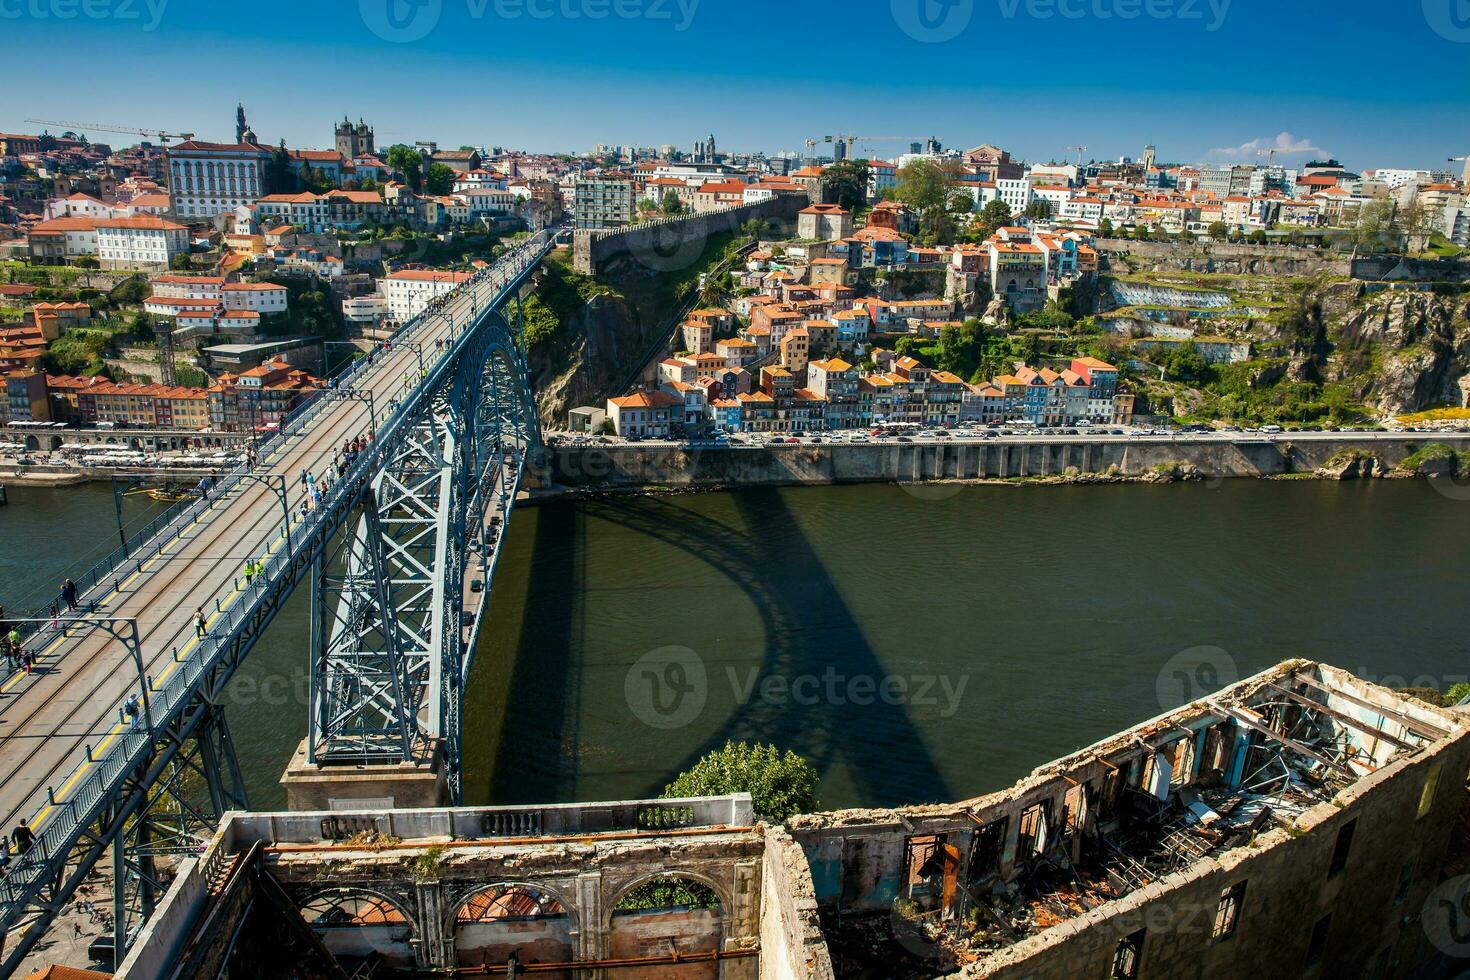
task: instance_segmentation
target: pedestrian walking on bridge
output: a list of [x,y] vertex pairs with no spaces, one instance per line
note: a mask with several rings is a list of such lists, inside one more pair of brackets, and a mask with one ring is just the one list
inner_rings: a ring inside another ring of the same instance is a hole
[[63,583],[60,590],[61,598],[67,603],[69,611],[75,611],[78,607],[78,594],[76,585],[70,578],[66,578]]
[[202,606],[196,611],[195,622],[196,636],[202,638],[206,635],[207,629],[207,623],[203,608]]

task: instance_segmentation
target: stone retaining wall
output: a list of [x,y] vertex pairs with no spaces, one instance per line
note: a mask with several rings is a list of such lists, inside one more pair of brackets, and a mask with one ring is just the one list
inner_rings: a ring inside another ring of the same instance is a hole
[[1442,442],[1460,451],[1470,449],[1470,436],[1423,433],[1414,438],[1372,439],[1345,434],[1332,439],[1244,438],[1234,442],[1158,439],[1115,441],[1078,439],[1066,442],[998,440],[975,444],[857,444],[773,445],[757,448],[705,448],[627,445],[556,448],[547,452],[533,475],[533,484],[546,488],[706,487],[993,479],[1060,476],[1070,470],[1141,478],[1158,468],[1190,463],[1205,478],[1258,477],[1311,473],[1344,449],[1369,451],[1391,467],[1429,443]]

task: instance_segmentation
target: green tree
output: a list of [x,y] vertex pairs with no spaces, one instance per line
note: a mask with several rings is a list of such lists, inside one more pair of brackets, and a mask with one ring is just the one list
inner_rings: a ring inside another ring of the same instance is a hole
[[754,241],[759,241],[770,232],[770,223],[763,218],[752,218],[741,225],[741,235]]
[[670,190],[666,190],[659,205],[659,209],[666,215],[678,215],[683,213],[684,209],[683,203],[676,192]]
[[728,740],[723,749],[708,754],[666,786],[662,798],[681,798],[747,792],[751,795],[755,811],[763,819],[779,822],[799,813],[812,812],[817,808],[816,788],[818,775],[805,759],[788,750],[784,755],[773,745],[752,744]]
[[1215,241],[1223,241],[1227,239],[1229,235],[1229,227],[1224,221],[1215,221],[1209,225],[1207,232],[1211,239]]
[[42,359],[42,368],[50,374],[89,375],[100,373],[103,369],[102,355],[107,345],[106,336],[93,332],[75,332],[64,334],[50,344]]
[[1113,236],[1114,232],[1114,227],[1110,219],[1104,218],[1099,222],[1098,229],[1098,236],[1102,238],[1108,238]]
[[120,306],[141,304],[151,293],[151,287],[147,279],[142,277],[135,277],[122,282],[112,291],[111,298],[113,302]]
[[850,211],[854,212],[866,205],[868,184],[870,172],[866,161],[854,160],[843,160],[826,167],[822,172],[822,181],[826,190],[826,195],[831,201]]
[[447,164],[439,163],[432,163],[429,167],[425,179],[426,188],[430,194],[445,195],[451,192],[457,175],[455,170]]
[[1268,239],[1264,229],[1257,228],[1250,233],[1247,237],[1249,243],[1255,245],[1263,245],[1267,243]]
[[1052,215],[1051,203],[1043,198],[1036,198],[1028,204],[1024,211],[1024,216],[1030,220],[1044,221],[1050,219]]
[[894,198],[910,206],[919,214],[920,239],[930,244],[949,244],[954,238],[954,224],[948,212],[954,195],[959,188],[960,166],[954,161],[915,160],[902,168],[897,173],[897,182],[891,193]]
[[267,194],[295,193],[298,189],[298,174],[283,138],[277,147],[272,149],[270,158],[266,165],[264,188]]
[[403,144],[396,144],[388,148],[386,162],[401,181],[412,189],[416,189],[420,183],[422,164],[422,157],[416,149]]
[[987,203],[980,211],[976,224],[977,228],[976,233],[980,238],[987,238],[994,234],[996,230],[1009,224],[1012,219],[1012,213],[1010,207],[1003,201],[997,198]]
[[1431,236],[1443,230],[1442,214],[1427,207],[1422,199],[1417,197],[1398,213],[1398,223],[1404,234],[1408,236],[1408,249],[1415,252],[1425,250],[1428,246]]
[[302,185],[304,189],[316,194],[323,194],[331,190],[336,186],[336,182],[324,169],[311,167],[309,163],[304,162],[302,166],[303,170]]
[[177,253],[170,258],[170,269],[176,271],[189,271],[191,268],[190,254],[186,251]]
[[155,337],[155,332],[153,320],[148,314],[140,312],[134,315],[127,328],[127,334],[132,341],[139,342],[153,341]]
[[1386,237],[1397,238],[1396,217],[1396,204],[1388,199],[1378,199],[1365,204],[1360,208],[1358,223],[1353,231],[1353,240],[1358,247],[1374,250],[1380,247]]
[[1209,366],[1207,361],[1193,341],[1186,341],[1176,345],[1163,357],[1159,361],[1170,377],[1184,381],[1199,381],[1206,377]]

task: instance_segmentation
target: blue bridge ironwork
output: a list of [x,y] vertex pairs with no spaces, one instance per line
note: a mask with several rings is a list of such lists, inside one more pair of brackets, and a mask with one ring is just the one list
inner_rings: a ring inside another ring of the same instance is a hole
[[[119,958],[160,894],[159,857],[196,853],[224,810],[246,808],[245,793],[221,702],[225,685],[289,596],[303,583],[312,589],[308,757],[319,765],[408,762],[438,752],[452,803],[461,802],[461,702],[499,553],[498,544],[540,433],[519,326],[519,294],[551,245],[545,230],[508,250],[491,266],[445,295],[286,419],[259,449],[255,466],[222,474],[207,495],[164,514],[77,581],[78,609],[16,622],[39,657],[39,670],[0,682],[0,815],[9,829],[24,820],[35,842],[12,858],[0,886],[0,934],[6,938],[0,975],[9,976],[103,856],[112,856],[114,944]],[[355,440],[363,447],[336,469],[342,446]]]

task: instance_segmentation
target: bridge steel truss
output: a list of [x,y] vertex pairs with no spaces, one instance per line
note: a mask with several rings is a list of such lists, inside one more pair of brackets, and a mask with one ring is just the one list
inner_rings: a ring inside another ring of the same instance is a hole
[[455,364],[422,387],[422,397],[362,498],[350,533],[319,549],[313,564],[311,726],[307,748],[308,763],[323,765],[415,762],[442,748],[451,800],[461,802],[461,697],[473,655],[465,623],[466,573],[488,561],[491,540],[512,506],[528,458],[539,438],[536,410],[526,381],[517,305],[515,327],[498,312],[490,313]]
[[[442,743],[452,802],[461,801],[460,698],[470,667],[493,569],[495,532],[508,517],[529,456],[540,448],[539,422],[525,366],[518,295],[551,245],[543,232],[508,258],[507,280],[466,328],[451,333],[445,349],[319,506],[281,538],[288,540],[187,656],[174,655],[178,667],[159,687],[146,675],[140,682],[140,711],[102,754],[89,749],[65,799],[52,799],[33,846],[15,858],[0,883],[0,977],[10,977],[104,855],[112,855],[114,951],[119,963],[163,891],[157,858],[198,853],[226,810],[249,808],[223,709],[224,688],[299,583],[313,585],[312,701],[308,745],[319,761],[378,759],[397,762],[431,741]],[[277,440],[292,438],[332,400],[358,397],[345,388],[324,394],[284,425]],[[105,630],[138,657],[135,622],[95,616],[77,627]],[[486,570],[471,628],[461,626],[464,576],[475,568]],[[406,339],[442,313],[428,313],[401,330]],[[253,475],[237,472],[220,483],[223,490]],[[508,300],[515,303],[514,324],[501,311]]]

